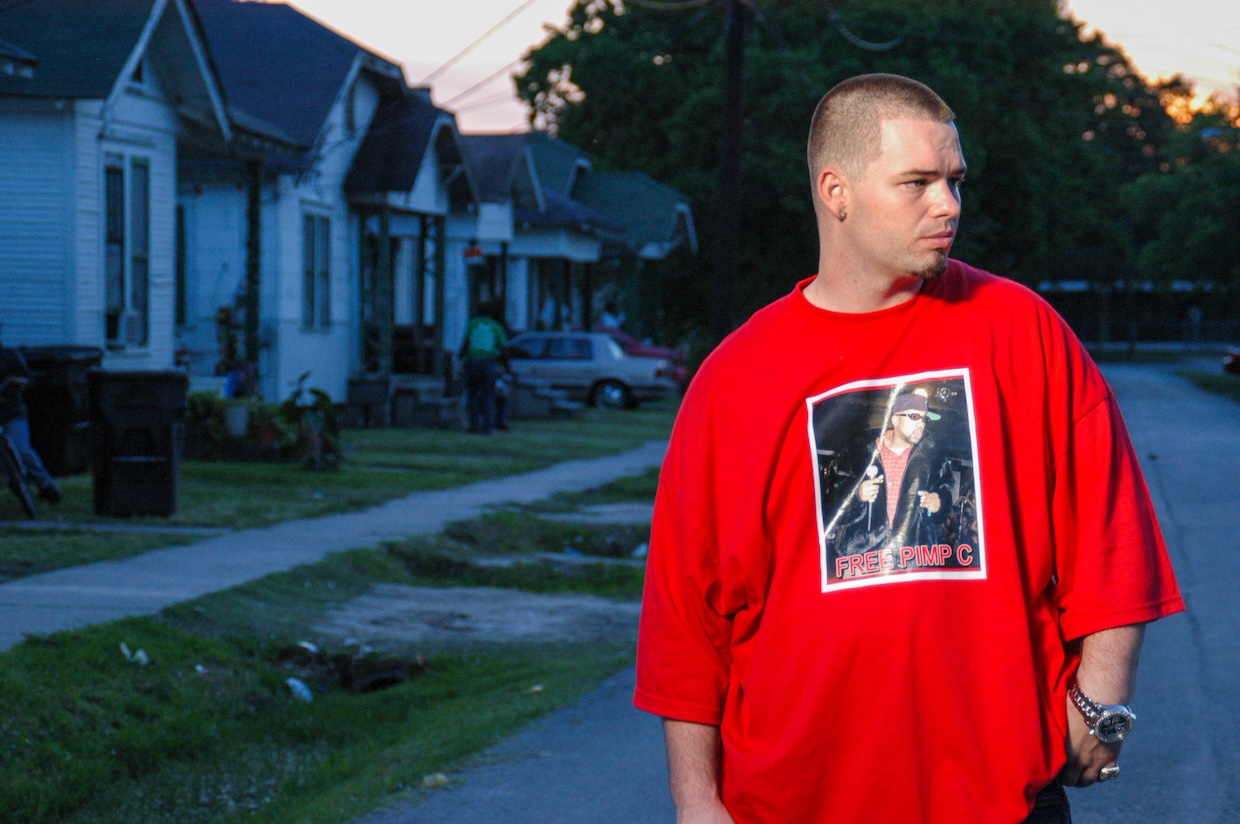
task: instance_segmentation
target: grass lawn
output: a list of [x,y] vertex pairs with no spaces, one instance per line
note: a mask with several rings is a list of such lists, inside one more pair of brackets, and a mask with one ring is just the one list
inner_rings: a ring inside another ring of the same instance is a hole
[[[452,487],[481,480],[535,470],[567,460],[598,457],[630,450],[648,441],[668,438],[677,406],[676,398],[630,410],[586,410],[573,420],[516,421],[511,432],[482,436],[451,430],[399,429],[356,429],[343,432],[346,461],[341,471],[311,472],[293,464],[184,461],[181,465],[178,513],[170,517],[133,519],[149,525],[184,525],[241,528],[262,526],[287,520],[361,509],[414,492]],[[107,521],[93,514],[91,476],[83,474],[61,479],[66,498],[57,507],[43,506],[41,516],[61,522]]]
[[[347,460],[341,471],[312,472],[293,464],[185,461],[181,464],[178,513],[170,517],[118,519],[101,518],[93,514],[92,481],[89,473],[59,479],[65,494],[60,505],[41,504],[40,517],[61,524],[140,524],[144,526],[199,526],[239,529],[269,525],[281,521],[362,509],[417,491],[440,489],[542,468],[563,461],[619,453],[668,436],[678,401],[669,400],[630,410],[613,411],[589,409],[573,420],[517,421],[512,431],[484,437],[454,430],[360,429],[343,432]],[[34,533],[0,527],[0,581],[102,560],[119,559],[153,549],[192,542],[195,537],[91,533],[51,529]],[[0,503],[0,516],[16,514],[17,501],[9,496]],[[634,482],[653,493],[654,475]],[[553,508],[572,508],[571,497],[547,505]]]
[[[156,618],[136,618],[30,640],[0,655],[0,705],[8,710],[0,721],[0,821],[171,824],[247,821],[349,824],[392,797],[425,792],[423,778],[468,764],[468,758],[539,716],[575,700],[604,677],[632,663],[633,649],[628,641],[494,645],[395,659],[392,653],[360,654],[355,647],[306,649],[298,644],[319,616],[357,596],[375,582],[455,585],[476,583],[546,592],[571,590],[630,600],[640,597],[642,570],[631,566],[599,563],[566,570],[539,560],[538,553],[562,551],[570,541],[586,552],[613,556],[648,538],[648,528],[567,524],[540,519],[530,511],[507,511],[454,525],[442,536],[349,552],[169,608]],[[647,496],[653,478],[643,477],[572,497],[572,507]],[[357,671],[401,669],[404,680],[379,692],[356,691]],[[473,563],[499,547],[530,562],[499,568]],[[296,699],[286,681],[297,677],[313,691],[310,703]],[[141,649],[144,665],[121,653],[122,642],[134,654]]]

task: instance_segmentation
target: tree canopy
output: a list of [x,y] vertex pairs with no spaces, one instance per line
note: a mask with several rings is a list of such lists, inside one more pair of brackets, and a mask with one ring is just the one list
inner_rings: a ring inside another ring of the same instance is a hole
[[[818,100],[834,83],[863,72],[893,72],[919,79],[935,89],[956,112],[969,172],[962,223],[954,255],[1030,284],[1059,278],[1108,282],[1132,276],[1141,240],[1141,269],[1153,269],[1174,250],[1149,244],[1183,228],[1148,204],[1205,188],[1201,178],[1232,174],[1236,156],[1212,152],[1208,164],[1166,110],[1191,97],[1192,87],[1180,77],[1157,86],[1142,78],[1124,53],[1060,14],[1052,0],[750,0],[751,23],[746,40],[740,298],[747,314],[816,269],[817,247],[805,154],[807,124]],[[640,169],[689,195],[699,227],[702,255],[681,262],[669,310],[681,329],[706,317],[714,254],[724,55],[724,2],[577,0],[566,24],[529,55],[529,69],[516,79],[518,91],[531,108],[531,122],[591,152],[601,167]],[[1207,227],[1195,227],[1203,243],[1214,237]],[[893,47],[877,50],[867,44],[893,42]]]

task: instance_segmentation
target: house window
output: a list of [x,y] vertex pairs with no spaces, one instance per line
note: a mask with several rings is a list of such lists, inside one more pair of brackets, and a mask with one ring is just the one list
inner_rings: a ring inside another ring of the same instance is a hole
[[150,251],[150,162],[143,158],[125,158],[119,155],[108,155],[105,161],[105,334],[108,347],[146,346],[149,334]]
[[327,329],[330,325],[330,219],[321,215],[305,214],[303,218],[303,259],[304,267],[302,325],[307,328]]

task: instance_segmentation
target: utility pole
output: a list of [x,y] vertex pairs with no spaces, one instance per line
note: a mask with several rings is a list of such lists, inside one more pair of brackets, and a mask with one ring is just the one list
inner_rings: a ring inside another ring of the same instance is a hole
[[723,117],[720,158],[720,179],[717,254],[712,309],[712,334],[715,341],[720,341],[732,331],[735,321],[739,250],[740,220],[740,180],[742,155],[744,42],[749,20],[748,0],[727,0],[725,72],[724,76]]

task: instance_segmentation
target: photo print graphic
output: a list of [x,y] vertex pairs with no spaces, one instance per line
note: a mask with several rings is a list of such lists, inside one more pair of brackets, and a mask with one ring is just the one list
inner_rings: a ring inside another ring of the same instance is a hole
[[813,451],[819,507],[819,543],[823,592],[902,581],[986,578],[986,559],[977,474],[977,438],[967,369],[851,383],[807,399],[810,443]]

